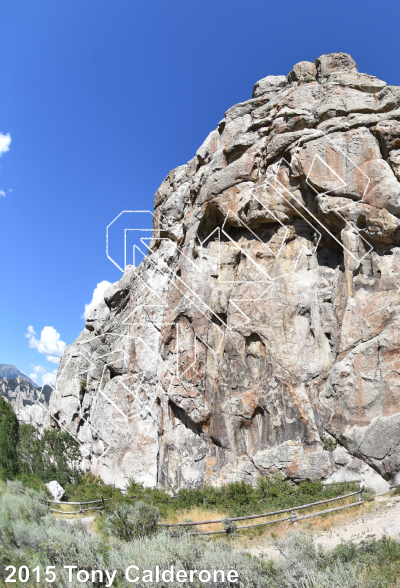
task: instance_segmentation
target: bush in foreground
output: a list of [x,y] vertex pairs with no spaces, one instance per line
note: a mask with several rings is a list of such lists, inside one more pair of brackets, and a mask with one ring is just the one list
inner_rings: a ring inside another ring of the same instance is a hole
[[370,502],[374,501],[376,495],[376,491],[373,488],[367,487],[363,490],[362,496],[363,498],[366,502]]
[[[341,544],[331,552],[326,552],[315,545],[311,537],[304,533],[294,533],[283,539],[275,540],[282,557],[275,561],[260,559],[233,547],[232,541],[226,538],[215,540],[191,536],[184,532],[174,537],[165,530],[143,537],[143,526],[138,536],[126,542],[113,535],[107,538],[90,536],[78,520],[72,524],[53,517],[37,499],[38,495],[34,490],[25,489],[27,494],[20,494],[21,485],[18,481],[6,485],[0,483],[0,577],[5,578],[4,570],[7,565],[27,565],[32,569],[39,564],[43,569],[48,565],[57,566],[57,588],[75,588],[83,584],[68,581],[63,565],[76,565],[80,569],[114,569],[118,572],[112,588],[124,588],[128,585],[124,577],[126,568],[133,563],[142,570],[152,570],[154,578],[156,565],[163,571],[174,565],[175,571],[206,570],[211,571],[211,580],[206,585],[210,588],[226,588],[229,582],[213,581],[214,570],[237,570],[239,578],[238,582],[231,585],[240,588],[393,588],[400,577],[400,542],[387,538],[377,540],[373,537],[367,538],[358,545],[350,542]],[[160,588],[182,588],[182,583],[161,581],[156,585]],[[88,588],[97,588],[100,584],[94,585],[90,581],[85,584]],[[138,581],[137,586],[145,587],[150,585]],[[202,584],[198,581],[192,584],[197,588]],[[37,584],[23,584],[30,588]],[[148,504],[142,513],[148,513]],[[130,506],[121,502],[120,507]]]
[[115,504],[106,516],[106,527],[111,535],[115,536],[122,540],[129,541],[135,538],[141,538],[153,534],[157,529],[157,523],[161,518],[159,509],[153,505],[138,501],[133,507],[127,504],[122,502]]

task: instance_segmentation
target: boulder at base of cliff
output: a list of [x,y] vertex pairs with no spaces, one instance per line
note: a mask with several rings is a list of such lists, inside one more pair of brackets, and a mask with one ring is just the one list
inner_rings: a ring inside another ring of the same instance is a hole
[[63,500],[65,497],[65,491],[62,487],[58,482],[54,480],[46,484],[45,484],[52,496],[53,496],[54,500],[59,501]]

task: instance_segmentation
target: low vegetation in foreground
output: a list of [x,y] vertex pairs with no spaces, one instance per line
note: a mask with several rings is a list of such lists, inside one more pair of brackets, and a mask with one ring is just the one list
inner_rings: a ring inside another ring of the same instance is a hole
[[[56,566],[58,587],[82,586],[80,582],[70,583],[64,565],[76,565],[83,570],[117,570],[113,585],[117,588],[130,585],[124,578],[125,569],[134,563],[142,570],[168,569],[172,564],[176,570],[237,570],[238,582],[234,584],[227,582],[213,582],[213,574],[207,585],[217,588],[227,585],[254,588],[394,588],[400,575],[400,543],[388,538],[376,540],[371,536],[359,544],[343,543],[331,552],[326,552],[315,546],[311,537],[302,532],[275,541],[282,557],[276,561],[252,556],[234,547],[231,538],[213,539],[191,536],[183,529],[173,535],[154,526],[158,516],[156,507],[142,503],[131,507],[125,503],[116,504],[105,516],[106,522],[104,531],[96,536],[89,535],[81,521],[67,522],[54,517],[37,499],[40,493],[26,487],[26,494],[20,493],[21,482],[9,482],[0,486],[0,570],[1,584],[5,586],[5,568],[9,565],[18,566],[27,565],[31,570],[39,565],[43,572],[48,565]],[[181,582],[158,582],[161,588],[182,586]],[[89,582],[84,585],[91,587],[104,586],[105,582]],[[32,577],[24,586],[31,587],[38,585]],[[196,579],[191,585],[196,586],[205,585]],[[148,586],[149,584],[137,582],[136,586]]]
[[[233,526],[229,535],[216,538],[189,535],[192,527],[176,528],[171,533],[157,526],[158,521],[190,520],[194,513],[199,516],[211,511],[229,517],[242,516],[293,507],[342,495],[359,489],[355,484],[341,484],[324,488],[320,481],[306,481],[297,485],[278,476],[261,477],[255,486],[238,481],[219,488],[205,486],[200,489],[181,489],[173,495],[161,489],[147,488],[131,479],[126,494],[89,473],[82,476],[77,467],[78,449],[71,437],[56,429],[46,432],[40,439],[33,427],[19,424],[10,406],[0,400],[0,481],[0,539],[0,583],[5,587],[5,569],[8,565],[27,566],[32,570],[38,566],[44,571],[47,566],[57,566],[56,587],[81,586],[80,582],[70,583],[64,565],[75,565],[84,570],[117,570],[113,585],[117,588],[129,585],[124,577],[124,570],[134,562],[142,570],[168,569],[171,565],[180,570],[237,570],[239,578],[237,583],[210,580],[207,585],[215,587],[230,586],[265,588],[394,588],[400,575],[400,543],[388,538],[377,540],[371,537],[358,544],[345,543],[328,553],[315,546],[311,537],[302,532],[274,541],[282,556],[278,561],[252,556],[234,545],[235,530]],[[101,493],[105,498],[111,498],[104,513],[97,520],[97,535],[90,535],[81,521],[66,521],[52,515],[37,497],[49,497],[45,483],[54,479],[64,486],[69,501],[88,501],[98,499]],[[167,588],[183,584],[159,581],[158,586]],[[89,581],[84,585],[96,588],[107,584]],[[38,586],[32,577],[23,586]],[[204,585],[197,577],[191,586]],[[373,492],[367,492],[366,497],[373,498]],[[226,518],[224,527],[231,522]],[[149,586],[139,582],[136,586]]]
[[94,476],[90,473],[83,475],[78,468],[79,450],[78,444],[67,432],[56,429],[47,430],[40,438],[33,426],[19,423],[11,406],[0,397],[0,479],[19,480],[25,485],[37,491],[47,493],[46,483],[56,479],[66,491],[67,499],[72,502],[98,500],[102,494],[104,498],[113,498],[113,503],[140,501],[157,507],[163,520],[173,522],[182,515],[190,519],[192,513],[220,512],[221,517],[238,517],[289,508],[340,496],[357,490],[358,486],[354,484],[340,484],[324,488],[320,481],[306,481],[297,485],[277,475],[273,476],[260,477],[256,486],[243,482],[234,482],[218,488],[206,484],[201,489],[181,489],[172,494],[158,488],[147,488],[131,479],[125,497],[120,490],[111,485],[104,484],[100,478]]

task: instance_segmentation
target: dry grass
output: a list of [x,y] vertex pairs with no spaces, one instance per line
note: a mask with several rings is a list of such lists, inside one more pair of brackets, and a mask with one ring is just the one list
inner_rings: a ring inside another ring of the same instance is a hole
[[[57,510],[61,510],[63,514],[56,512],[52,512],[51,514],[58,518],[64,518],[77,519],[90,516],[96,516],[96,510],[92,510],[83,512],[79,514],[73,514],[75,513],[79,513],[79,505],[72,505],[67,502],[65,504],[51,505],[51,509],[53,507]],[[68,514],[72,515],[68,518]]]
[[[281,522],[274,525],[268,525],[242,531],[234,540],[240,546],[246,545],[248,541],[254,540],[262,536],[269,544],[270,537],[281,538],[286,536],[289,531],[296,530],[303,530],[310,531],[314,533],[323,532],[327,532],[334,526],[345,526],[351,523],[358,518],[362,518],[375,508],[374,501],[352,508],[313,517],[299,521],[295,525],[290,521]],[[351,498],[334,503],[338,506],[351,503]],[[323,505],[305,510],[304,514],[318,511]]]
[[[344,524],[363,513],[368,512],[374,503],[365,503],[362,507],[356,507],[317,516],[300,521],[294,525],[289,521],[255,527],[241,531],[236,537],[235,541],[250,540],[263,536],[267,539],[270,535],[282,537],[291,529],[306,529],[316,531],[328,531],[334,524]],[[187,521],[197,522],[207,520],[223,519],[228,515],[224,510],[196,507],[191,509],[177,512],[164,519],[162,523],[179,523]],[[320,505],[297,511],[298,516],[351,503],[358,497],[354,496],[346,499]],[[67,504],[56,506],[66,514],[53,513],[56,517],[74,519],[95,515],[95,510],[69,516],[67,512],[78,511],[80,507]],[[276,520],[290,515],[290,512],[271,516],[272,517],[237,521],[238,527],[252,524],[263,523]],[[202,525],[194,526],[191,531],[205,532],[223,530],[222,523],[210,523]],[[268,513],[268,508],[264,507],[263,511]]]
[[[346,519],[358,514],[360,506],[354,508],[321,515],[300,521],[296,525],[297,529],[305,528],[320,529],[327,530],[335,523]],[[226,512],[215,509],[207,509],[199,507],[195,507],[185,511],[181,511],[167,518],[162,522],[173,523],[189,521],[196,522],[206,520],[224,519],[227,515]],[[249,538],[262,535],[265,533],[273,533],[279,536],[285,534],[289,528],[293,528],[293,524],[289,520],[279,523],[254,527],[243,531],[239,534]],[[304,509],[297,511],[298,516],[309,514],[322,510],[346,505],[356,501],[357,496],[353,496],[348,498]],[[266,518],[259,518],[235,522],[238,527],[254,524],[264,523],[268,521],[273,521],[290,516],[290,512],[276,515]],[[204,532],[222,530],[223,526],[222,523],[207,524],[194,526],[193,531]],[[267,513],[269,509],[265,508],[264,512]]]
[[[209,520],[222,519],[227,516],[225,512],[214,509],[207,509],[199,507],[195,507],[185,511],[179,511],[162,522],[173,523],[178,523],[188,521],[199,522],[197,521]],[[224,529],[220,522],[215,524],[208,524],[196,526],[192,531],[204,531],[202,532],[220,530]]]

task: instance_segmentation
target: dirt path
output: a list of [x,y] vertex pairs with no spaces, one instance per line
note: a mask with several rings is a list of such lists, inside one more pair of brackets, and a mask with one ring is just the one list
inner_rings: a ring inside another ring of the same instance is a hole
[[[325,531],[323,523],[307,530],[312,532],[316,543],[328,549],[332,549],[343,541],[350,541],[358,542],[370,535],[380,538],[385,534],[394,538],[400,538],[400,497],[378,496],[373,503],[367,503],[351,512],[347,511],[346,515],[339,518]],[[239,540],[239,545],[253,555],[264,555],[275,558],[279,556],[279,552],[272,544],[271,536],[269,534],[258,538]],[[92,535],[96,534],[92,526],[95,516],[89,516],[78,519],[85,525],[88,532]],[[287,524],[284,533],[306,527],[300,524],[292,525]],[[67,518],[70,523],[77,519]]]
[[315,538],[317,543],[329,548],[333,548],[343,540],[358,542],[363,539],[368,535],[375,535],[376,538],[380,538],[385,534],[394,538],[400,538],[400,498],[383,498],[378,497],[374,502],[371,509],[367,512],[360,512],[358,517],[353,517],[344,525],[332,526],[329,531],[317,534]]
[[[316,543],[328,549],[332,549],[343,541],[350,541],[358,542],[370,535],[380,538],[385,534],[394,538],[400,539],[400,497],[391,498],[385,496],[376,498],[374,502],[365,504],[361,509],[347,514],[344,520],[342,518],[332,524],[330,528],[325,531],[322,525],[309,529],[313,534]],[[257,538],[243,547],[253,555],[263,554],[270,558],[279,556],[278,550],[274,547],[270,536]],[[305,528],[300,525],[287,525],[287,533],[297,528]]]

